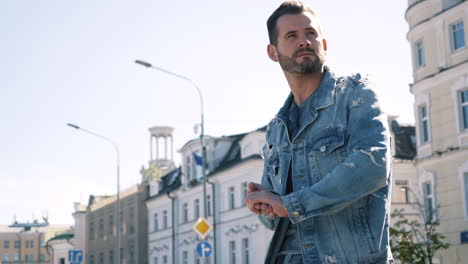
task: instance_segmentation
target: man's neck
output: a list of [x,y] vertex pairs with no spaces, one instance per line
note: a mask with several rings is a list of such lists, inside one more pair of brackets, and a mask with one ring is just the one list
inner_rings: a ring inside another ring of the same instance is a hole
[[294,97],[294,100],[297,106],[299,106],[311,95],[317,90],[320,85],[324,71],[323,69],[322,72],[320,72],[304,75],[296,74],[285,72],[284,73]]

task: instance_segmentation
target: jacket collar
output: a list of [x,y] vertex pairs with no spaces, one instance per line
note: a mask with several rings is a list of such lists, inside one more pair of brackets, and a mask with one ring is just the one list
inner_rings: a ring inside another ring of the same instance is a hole
[[[306,114],[305,121],[303,125],[306,126],[316,118],[318,110],[328,107],[334,104],[335,100],[335,89],[336,79],[335,75],[331,72],[327,66],[325,66],[325,74],[322,80],[318,89],[311,95],[306,100],[301,107]],[[292,93],[290,93],[281,109],[279,111],[276,117],[282,120],[286,125],[288,118],[288,111],[290,107],[291,103],[293,103],[294,98]],[[302,125],[301,128],[302,131]]]

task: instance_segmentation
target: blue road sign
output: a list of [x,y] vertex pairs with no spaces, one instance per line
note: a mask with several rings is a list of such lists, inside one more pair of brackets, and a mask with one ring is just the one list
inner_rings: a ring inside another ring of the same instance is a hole
[[203,242],[205,241],[201,242],[197,245],[197,249],[196,249],[199,256],[203,258],[208,257],[212,254],[212,246],[207,242]]
[[69,250],[68,255],[68,259],[70,263],[71,264],[81,264],[83,260],[83,251],[79,250]]

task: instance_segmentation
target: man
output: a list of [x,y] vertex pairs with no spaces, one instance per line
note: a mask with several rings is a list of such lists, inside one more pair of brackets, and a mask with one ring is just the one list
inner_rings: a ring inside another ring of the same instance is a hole
[[327,47],[319,20],[314,11],[300,2],[284,2],[269,18],[267,24],[270,41],[267,50],[270,59],[280,64],[292,92],[275,118],[269,123],[266,133],[266,144],[263,149],[265,161],[261,184],[250,183],[246,201],[249,210],[259,215],[260,221],[271,230],[275,230],[265,263],[364,263],[392,263],[388,240],[388,234],[391,176],[391,156],[389,148],[389,137],[386,117],[381,110],[374,92],[367,81],[359,75],[347,77],[336,77],[324,63]]

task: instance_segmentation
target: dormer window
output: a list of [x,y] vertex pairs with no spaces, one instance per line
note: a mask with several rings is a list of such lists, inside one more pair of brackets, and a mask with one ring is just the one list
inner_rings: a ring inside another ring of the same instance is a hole
[[191,160],[190,155],[186,157],[185,167],[184,169],[186,178],[188,179],[186,180],[190,180],[191,178]]

